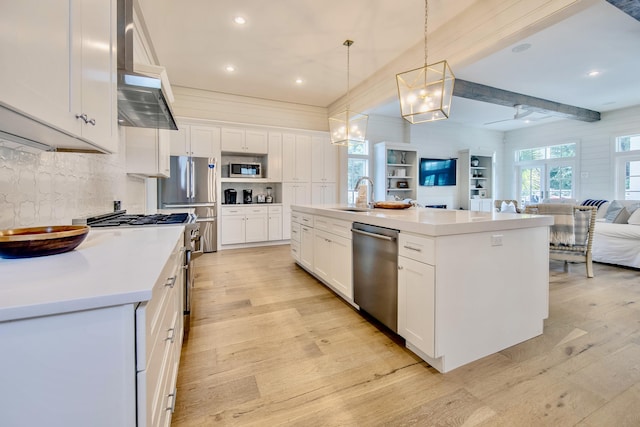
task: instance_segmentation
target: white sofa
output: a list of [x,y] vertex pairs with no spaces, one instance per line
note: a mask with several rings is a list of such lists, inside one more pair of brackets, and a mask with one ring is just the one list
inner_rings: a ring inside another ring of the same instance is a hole
[[[614,200],[599,207],[595,227],[592,249],[592,257],[593,261],[630,267],[640,268],[640,200]],[[614,215],[612,204],[614,208],[618,205],[623,206],[626,211]]]

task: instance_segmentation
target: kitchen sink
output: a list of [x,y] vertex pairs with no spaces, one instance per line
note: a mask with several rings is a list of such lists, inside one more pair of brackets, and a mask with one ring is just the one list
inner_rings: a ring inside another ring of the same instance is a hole
[[345,207],[343,208],[333,208],[336,210],[350,212],[368,212],[372,209],[353,207]]

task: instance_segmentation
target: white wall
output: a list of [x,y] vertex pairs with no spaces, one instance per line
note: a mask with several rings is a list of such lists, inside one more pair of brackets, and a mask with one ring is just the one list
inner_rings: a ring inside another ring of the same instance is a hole
[[0,228],[5,229],[30,226],[70,224],[72,219],[98,213],[113,211],[113,200],[121,200],[123,208],[134,213],[144,212],[145,191],[144,180],[128,177],[125,172],[124,136],[121,131],[119,153],[112,155],[44,152],[23,148],[15,144],[0,141]]
[[508,198],[516,195],[515,180],[514,152],[519,149],[561,144],[567,142],[576,141],[578,145],[578,158],[576,164],[576,198],[580,200],[588,198],[602,198],[610,200],[620,197],[615,194],[614,151],[614,139],[618,136],[640,134],[640,106],[600,114],[601,120],[593,123],[565,120],[560,121],[505,133],[505,157],[503,173],[503,180],[506,184],[504,198]]
[[[503,161],[504,155],[504,133],[499,131],[492,131],[473,128],[446,121],[410,125],[410,143],[418,149],[419,157],[448,158],[457,158],[459,150],[470,149],[472,153],[496,153],[496,165],[500,165]],[[449,209],[459,209],[458,196],[458,186],[429,187],[419,186],[417,195],[419,203],[423,205],[446,204]],[[494,185],[496,198],[502,198],[503,179],[500,169],[495,174],[496,179]],[[459,180],[459,171],[462,165],[458,164],[458,182]]]

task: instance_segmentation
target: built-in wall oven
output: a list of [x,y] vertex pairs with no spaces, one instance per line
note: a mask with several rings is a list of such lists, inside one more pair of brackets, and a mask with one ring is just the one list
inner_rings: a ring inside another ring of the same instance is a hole
[[203,248],[201,234],[201,227],[203,222],[198,221],[196,215],[185,213],[157,214],[146,215],[140,214],[127,214],[125,209],[105,214],[72,220],[73,225],[87,225],[97,228],[132,227],[142,227],[176,225],[184,225],[184,260],[183,264],[184,284],[183,297],[184,321],[184,329],[185,337],[189,331],[192,308],[192,293],[195,275],[193,261],[203,253]]

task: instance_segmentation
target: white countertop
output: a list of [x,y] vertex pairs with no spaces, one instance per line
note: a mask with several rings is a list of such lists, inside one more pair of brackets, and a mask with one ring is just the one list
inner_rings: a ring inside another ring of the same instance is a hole
[[153,287],[178,241],[183,239],[183,226],[170,226],[117,229],[91,229],[86,239],[75,250],[61,254],[42,257],[15,259],[0,259],[0,321],[4,321],[146,301],[150,299]]
[[552,216],[491,212],[483,212],[464,210],[453,210],[413,207],[406,209],[383,209],[379,208],[356,211],[346,211],[349,207],[345,205],[294,205],[291,209],[315,215],[321,215],[354,222],[363,222],[368,224],[397,229],[403,231],[432,236],[438,236],[473,233],[545,226],[553,225],[554,220]]

